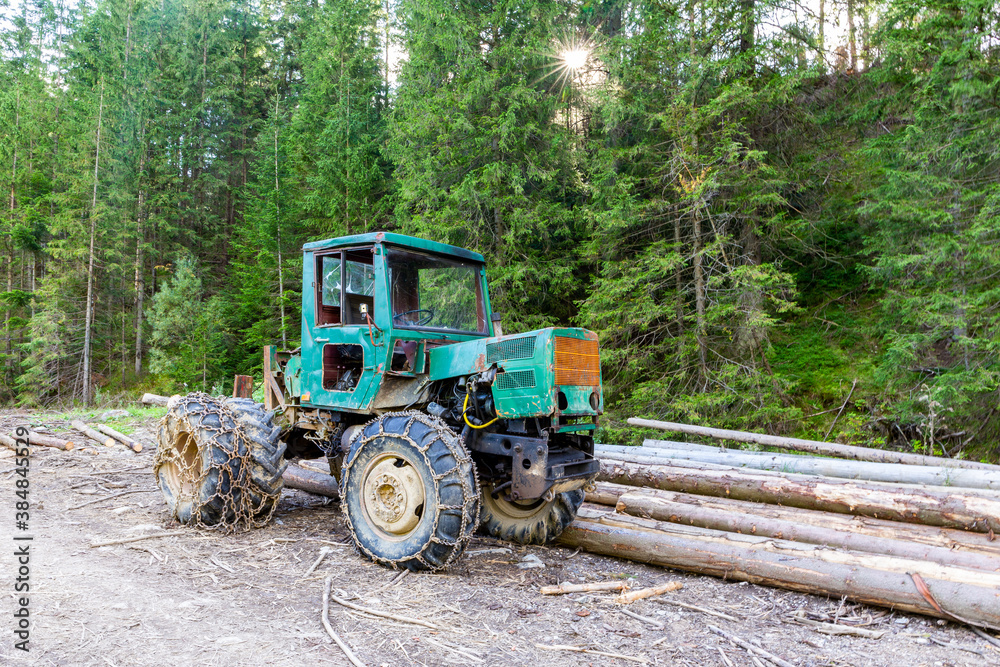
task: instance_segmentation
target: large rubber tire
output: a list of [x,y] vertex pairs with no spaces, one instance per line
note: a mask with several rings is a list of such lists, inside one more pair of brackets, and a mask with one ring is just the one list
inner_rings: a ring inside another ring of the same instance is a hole
[[481,531],[486,534],[503,540],[525,545],[541,545],[555,539],[571,524],[584,500],[585,493],[582,489],[557,494],[553,500],[547,502],[543,500],[521,503],[508,501],[501,496],[493,498],[491,494],[492,488],[484,485],[482,492],[482,522]]
[[478,526],[480,501],[474,463],[457,435],[440,419],[418,412],[385,414],[367,424],[359,435],[354,438],[344,460],[340,489],[344,514],[359,551],[372,561],[395,568],[414,570],[440,570],[452,563],[461,555]]
[[269,521],[276,507],[282,488],[281,476],[287,466],[283,458],[285,445],[277,440],[281,429],[273,424],[273,413],[263,411],[263,406],[249,399],[235,398],[221,399],[198,393],[172,400],[167,414],[161,421],[158,433],[158,448],[154,465],[154,473],[170,512],[180,523],[214,527],[260,527]]

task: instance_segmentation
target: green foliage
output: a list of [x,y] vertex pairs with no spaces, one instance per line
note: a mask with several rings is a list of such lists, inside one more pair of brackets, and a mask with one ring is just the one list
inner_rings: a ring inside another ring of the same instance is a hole
[[201,278],[196,274],[194,258],[182,255],[176,263],[173,276],[154,297],[148,315],[151,330],[150,371],[170,377],[179,387],[207,392],[212,382],[220,377],[219,359],[225,343],[219,324],[219,312],[223,304],[218,297],[205,299]]

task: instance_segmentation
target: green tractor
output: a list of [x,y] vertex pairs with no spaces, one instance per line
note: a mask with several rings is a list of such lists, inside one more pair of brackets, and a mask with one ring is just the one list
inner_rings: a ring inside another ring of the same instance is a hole
[[199,394],[173,398],[160,428],[155,473],[170,509],[180,522],[222,526],[240,520],[256,526],[267,522],[278,500],[285,459],[326,457],[339,485],[345,520],[361,553],[378,563],[415,570],[440,570],[456,560],[476,530],[519,544],[541,544],[558,536],[572,521],[599,469],[592,440],[603,406],[597,335],[581,328],[549,328],[504,337],[499,316],[491,311],[483,256],[461,248],[392,233],[370,233],[310,243],[303,247],[301,347],[292,351],[264,350],[264,406],[244,398],[218,399]]

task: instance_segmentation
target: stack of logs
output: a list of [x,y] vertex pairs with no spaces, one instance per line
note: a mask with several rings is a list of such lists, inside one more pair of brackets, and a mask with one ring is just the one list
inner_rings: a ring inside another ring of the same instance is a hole
[[633,425],[822,454],[828,457],[741,451],[686,443],[648,440],[640,447],[596,446],[601,465],[599,481],[575,521],[560,538],[560,543],[587,551],[721,577],[879,605],[1000,630],[1000,541],[993,538],[1000,529],[1000,466],[949,459],[644,420],[628,420]]

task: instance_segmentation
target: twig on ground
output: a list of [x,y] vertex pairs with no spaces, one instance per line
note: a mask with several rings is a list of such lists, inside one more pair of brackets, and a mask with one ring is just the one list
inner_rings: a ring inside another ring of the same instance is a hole
[[352,664],[358,667],[366,667],[365,664],[358,659],[347,644],[341,639],[333,629],[329,621],[328,615],[329,611],[329,601],[331,594],[332,577],[327,577],[325,583],[323,598],[322,623],[327,632],[343,651]]
[[638,614],[625,609],[619,609],[618,611],[630,617],[653,626],[659,629],[664,629],[665,624],[659,621]]
[[449,646],[443,643],[430,638],[424,638],[423,641],[437,646],[444,649],[458,654],[477,663],[483,663],[482,659],[464,650]]
[[67,510],[75,510],[83,507],[130,494],[139,493],[148,493],[159,492],[159,489],[140,489],[136,490],[130,490],[121,492],[93,500],[71,507],[67,508]]
[[648,665],[649,661],[645,658],[607,652],[568,645],[546,645],[536,643],[535,645],[538,649],[557,651],[566,651],[605,656]]
[[396,615],[356,605],[331,594],[330,598],[342,606],[375,616],[396,620],[401,622],[419,625],[438,631],[447,631],[447,628],[419,619],[403,616]]
[[812,628],[819,633],[830,635],[849,635],[863,637],[873,639],[879,639],[885,635],[887,631],[883,630],[879,631],[870,630],[863,628],[816,621],[806,618],[802,615],[793,615],[790,621]]
[[581,584],[565,583],[553,586],[542,586],[539,592],[543,595],[557,595],[571,593],[586,592],[609,591],[626,591],[629,587],[625,581],[607,581],[601,582],[585,583]]
[[307,577],[312,574],[325,558],[332,550],[328,547],[324,546],[325,547],[321,547],[318,558],[316,560],[310,567],[305,574],[304,577]]
[[661,598],[653,601],[663,604],[667,604],[695,611],[727,620],[735,622],[739,622],[741,619],[735,617],[718,611],[664,598]]
[[793,664],[728,632],[722,630],[716,626],[709,624],[707,627],[713,632],[725,638],[751,653],[762,657],[780,667],[795,667]]
[[664,593],[678,590],[684,587],[682,583],[676,581],[657,586],[624,593],[615,598],[614,602],[621,604],[629,604],[638,600],[660,595]]
[[115,545],[128,543],[157,538],[180,535],[189,532],[186,528],[176,530],[153,534],[141,536],[125,538],[91,544],[90,547],[92,548]]
[[732,662],[722,649],[722,647],[716,647],[722,658],[727,667],[735,667],[734,663]]

